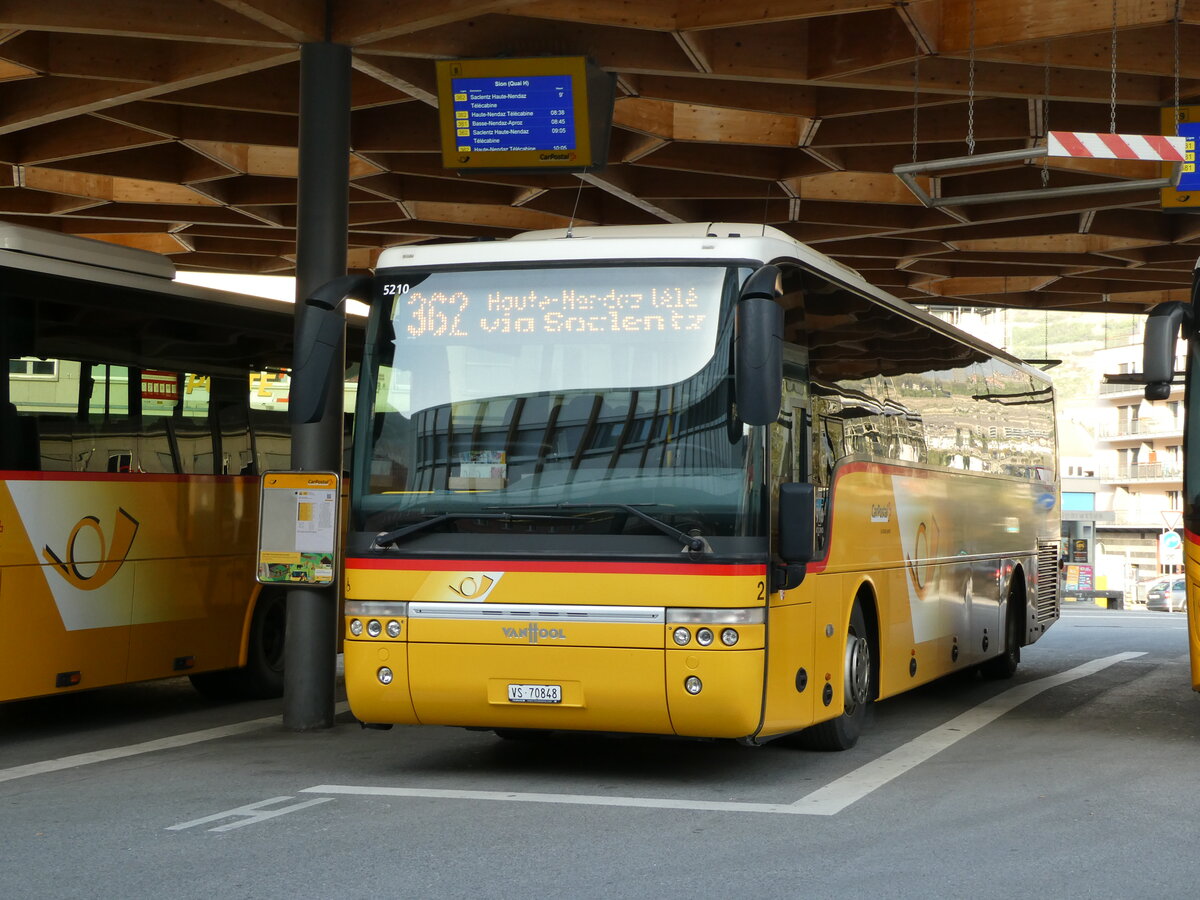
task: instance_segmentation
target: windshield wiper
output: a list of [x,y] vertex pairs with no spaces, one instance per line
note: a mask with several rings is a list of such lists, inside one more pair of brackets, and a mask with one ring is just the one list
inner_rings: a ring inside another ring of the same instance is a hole
[[465,512],[459,512],[438,514],[392,531],[378,533],[373,540],[371,549],[381,549],[398,544],[410,536],[447,522],[464,519],[497,519],[513,521],[534,519],[568,521],[570,517],[549,515],[531,515],[519,514],[515,515],[510,512]]
[[702,535],[686,533],[639,509],[634,504],[610,503],[563,503],[540,506],[527,506],[521,508],[535,510],[580,510],[617,509],[628,513],[642,520],[663,534],[682,542],[684,551],[696,553],[712,553],[712,548]]

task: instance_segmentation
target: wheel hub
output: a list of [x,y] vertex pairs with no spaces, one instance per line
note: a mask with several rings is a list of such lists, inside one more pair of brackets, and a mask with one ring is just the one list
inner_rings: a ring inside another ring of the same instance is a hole
[[844,675],[846,712],[851,712],[860,705],[868,702],[870,691],[870,646],[865,638],[850,634],[847,640],[845,659],[845,671]]

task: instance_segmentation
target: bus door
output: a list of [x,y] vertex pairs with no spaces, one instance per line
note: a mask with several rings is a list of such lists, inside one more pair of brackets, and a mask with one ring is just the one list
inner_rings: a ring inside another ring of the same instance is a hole
[[[795,722],[812,721],[813,698],[818,689],[815,682],[811,688],[798,690],[799,684],[807,680],[812,672],[801,673],[813,656],[813,593],[803,587],[788,591],[777,591],[771,595],[767,631],[769,643],[767,680],[767,700],[762,733],[766,735],[795,728]],[[780,420],[769,428],[771,457],[770,466],[772,505],[772,546],[776,543],[778,523],[774,513],[781,483],[809,479],[811,451],[807,350],[793,345],[784,345],[784,378]]]

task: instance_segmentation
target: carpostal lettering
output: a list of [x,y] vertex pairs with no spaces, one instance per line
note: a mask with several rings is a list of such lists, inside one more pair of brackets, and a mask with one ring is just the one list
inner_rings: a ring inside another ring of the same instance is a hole
[[565,640],[566,636],[561,628],[548,628],[542,627],[536,623],[532,623],[526,627],[518,628],[507,626],[501,627],[504,637],[512,640],[523,639],[532,644],[544,640]]

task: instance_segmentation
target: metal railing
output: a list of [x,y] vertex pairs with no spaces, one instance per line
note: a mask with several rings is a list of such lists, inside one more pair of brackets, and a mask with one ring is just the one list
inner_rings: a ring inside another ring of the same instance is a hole
[[1182,465],[1172,462],[1153,463],[1119,466],[1101,475],[1101,481],[1173,480],[1182,480]]

